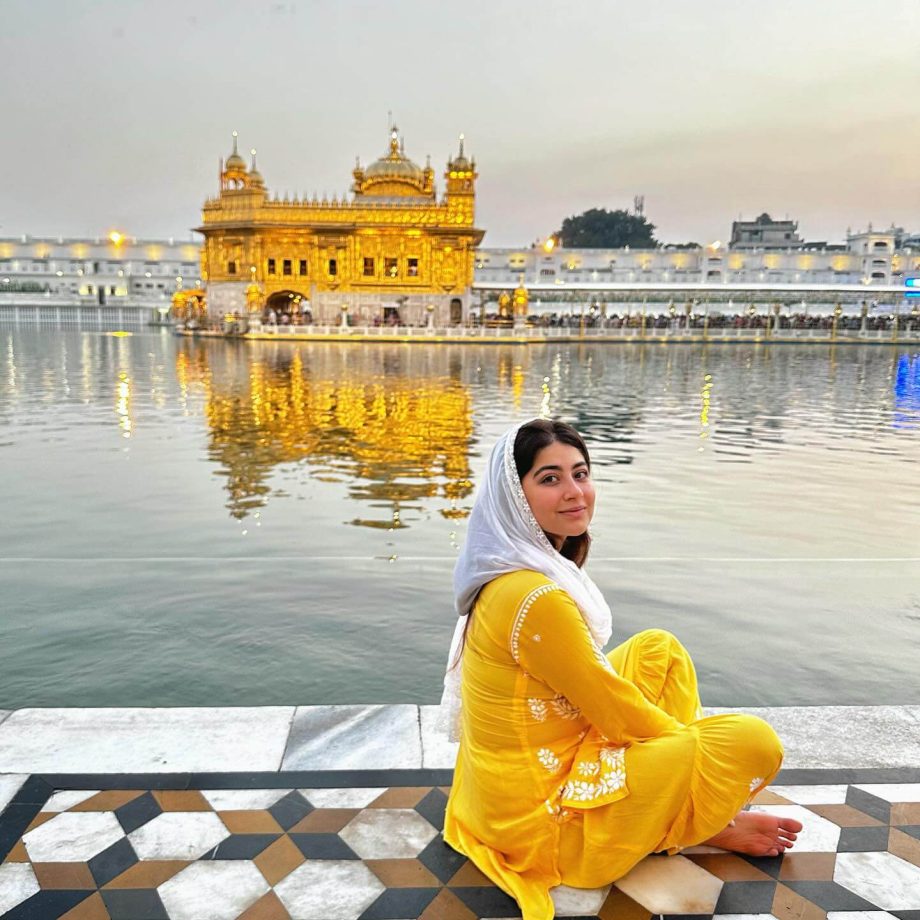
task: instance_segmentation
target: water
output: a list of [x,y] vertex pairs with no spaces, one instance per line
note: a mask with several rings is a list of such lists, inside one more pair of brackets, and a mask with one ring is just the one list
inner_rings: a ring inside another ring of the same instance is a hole
[[489,447],[509,423],[547,411],[571,420],[585,433],[593,455],[598,501],[591,571],[614,607],[615,641],[650,625],[678,633],[698,662],[704,703],[717,705],[920,703],[920,516],[920,353],[880,347],[587,345],[541,346],[199,342],[146,331],[132,336],[8,328],[0,332],[0,708],[59,705],[241,705],[436,701],[452,624],[450,575]]

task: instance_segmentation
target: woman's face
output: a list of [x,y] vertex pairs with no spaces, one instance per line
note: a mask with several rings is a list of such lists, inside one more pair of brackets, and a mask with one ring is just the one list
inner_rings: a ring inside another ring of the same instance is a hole
[[538,451],[532,469],[525,474],[522,480],[523,490],[537,522],[559,549],[565,537],[581,535],[587,530],[594,513],[595,494],[589,468],[582,454],[576,447],[557,441]]

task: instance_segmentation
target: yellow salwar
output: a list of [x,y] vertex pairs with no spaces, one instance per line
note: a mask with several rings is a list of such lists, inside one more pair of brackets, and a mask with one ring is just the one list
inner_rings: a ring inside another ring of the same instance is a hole
[[695,671],[688,653],[672,635],[659,629],[641,632],[605,656],[596,645],[571,597],[542,574],[521,570],[498,578],[481,589],[467,629],[462,668],[462,736],[445,820],[444,839],[518,902],[525,920],[549,920],[555,915],[549,891],[553,886],[599,887],[617,880],[647,854],[695,845],[717,834],[779,770],[783,748],[772,728],[757,717],[735,714],[702,718]]

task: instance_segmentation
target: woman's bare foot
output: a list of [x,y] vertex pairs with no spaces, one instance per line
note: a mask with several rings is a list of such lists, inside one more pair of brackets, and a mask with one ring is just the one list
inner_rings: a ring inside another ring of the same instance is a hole
[[742,811],[735,817],[734,826],[728,827],[705,842],[705,844],[753,856],[779,856],[792,847],[803,826],[799,821],[788,818],[782,818],[759,812]]

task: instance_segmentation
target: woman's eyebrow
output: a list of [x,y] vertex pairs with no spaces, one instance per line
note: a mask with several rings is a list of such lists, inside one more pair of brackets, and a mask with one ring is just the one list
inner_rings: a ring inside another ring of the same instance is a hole
[[[562,467],[558,465],[546,465],[539,468],[532,474],[535,477],[548,470],[561,471]],[[572,465],[573,470],[583,466],[587,468],[587,463],[583,460],[582,460]]]

